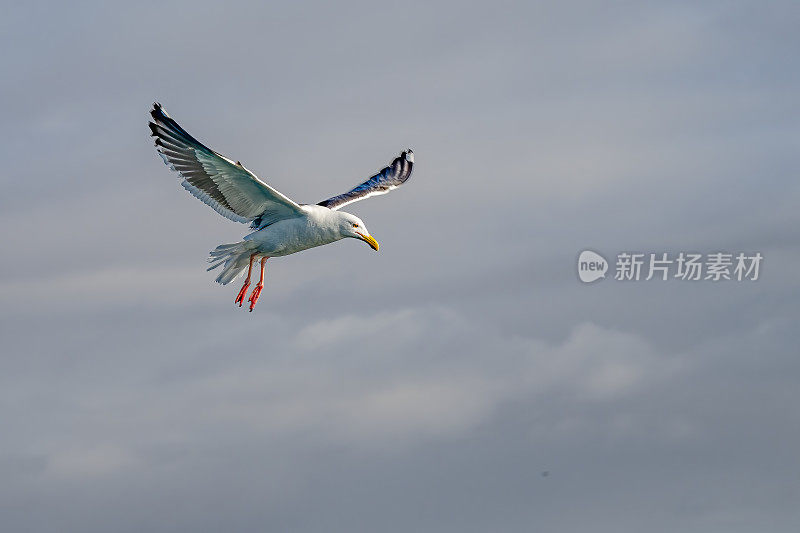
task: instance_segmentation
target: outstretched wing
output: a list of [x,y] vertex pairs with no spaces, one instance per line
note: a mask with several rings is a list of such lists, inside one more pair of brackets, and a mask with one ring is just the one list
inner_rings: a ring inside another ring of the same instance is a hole
[[290,218],[303,213],[299,205],[262,181],[239,163],[229,159],[203,145],[188,133],[164,111],[159,103],[155,103],[151,113],[153,120],[149,124],[157,150],[166,164],[183,177],[182,186],[199,199],[227,218],[242,223],[257,221],[261,226],[286,218]]
[[384,194],[398,187],[410,178],[414,162],[414,155],[412,149],[404,151],[387,167],[361,184],[346,193],[328,199],[317,204],[332,209],[338,209],[348,204],[371,196]]

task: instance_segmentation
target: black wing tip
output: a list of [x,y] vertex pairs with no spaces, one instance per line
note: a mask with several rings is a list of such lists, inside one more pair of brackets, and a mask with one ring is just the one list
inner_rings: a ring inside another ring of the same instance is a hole
[[154,102],[152,110],[151,109],[150,114],[156,122],[163,121],[170,118],[168,114],[164,110],[162,106],[159,102]]

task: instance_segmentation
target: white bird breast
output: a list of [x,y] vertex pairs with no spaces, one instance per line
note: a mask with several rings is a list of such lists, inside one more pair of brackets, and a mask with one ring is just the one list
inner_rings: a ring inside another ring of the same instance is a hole
[[[244,238],[258,253],[273,257],[289,255],[300,251],[334,242],[343,238],[338,229],[338,225],[330,216],[326,216],[331,211],[317,206],[303,206],[303,210],[307,212],[306,216],[290,218],[278,221],[262,229],[248,235]],[[328,213],[321,213],[322,209]]]

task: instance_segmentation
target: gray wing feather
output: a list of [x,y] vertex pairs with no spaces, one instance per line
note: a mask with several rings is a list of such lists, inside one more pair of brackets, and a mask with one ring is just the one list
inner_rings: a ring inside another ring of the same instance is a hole
[[412,149],[404,151],[388,166],[367,180],[346,193],[328,199],[317,204],[332,209],[338,209],[348,204],[371,196],[384,194],[398,187],[410,178],[414,163],[414,155]]
[[281,219],[293,217],[303,213],[299,205],[262,181],[240,163],[232,161],[202,144],[187,132],[165,112],[160,104],[155,103],[151,115],[154,120],[148,124],[155,139],[156,149],[168,167],[177,172],[183,177],[182,185],[193,195],[211,207],[221,215],[232,220],[244,223],[256,221],[263,226]]

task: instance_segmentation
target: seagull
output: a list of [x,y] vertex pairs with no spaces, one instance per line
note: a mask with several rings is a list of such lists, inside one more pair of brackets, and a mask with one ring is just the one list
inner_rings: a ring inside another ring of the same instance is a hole
[[254,262],[260,262],[260,278],[247,301],[252,312],[264,286],[264,272],[267,259],[287,255],[347,238],[360,239],[377,252],[380,244],[370,234],[362,220],[355,215],[338,210],[344,206],[368,197],[387,193],[410,179],[414,163],[414,155],[411,149],[405,150],[386,167],[349,191],[313,205],[297,203],[263,181],[239,162],[235,162],[200,143],[169,116],[159,103],[154,103],[149,124],[157,151],[167,166],[182,177],[181,185],[194,196],[228,219],[249,224],[252,231],[239,242],[217,246],[210,254],[208,271],[223,266],[215,281],[223,285],[230,283],[247,268],[247,277],[234,302],[241,307],[250,285]]

